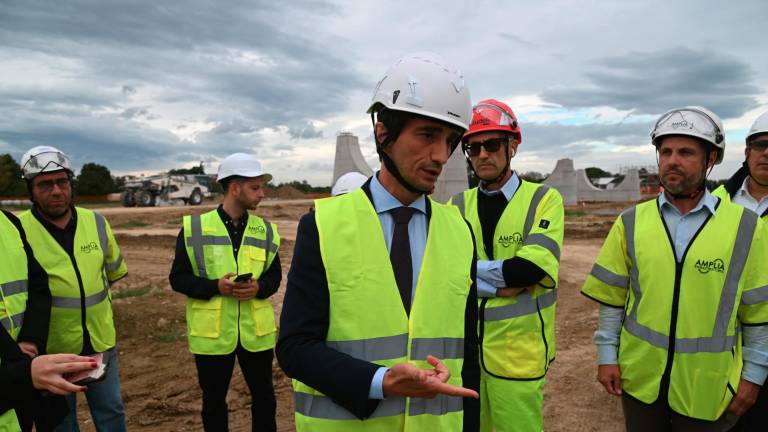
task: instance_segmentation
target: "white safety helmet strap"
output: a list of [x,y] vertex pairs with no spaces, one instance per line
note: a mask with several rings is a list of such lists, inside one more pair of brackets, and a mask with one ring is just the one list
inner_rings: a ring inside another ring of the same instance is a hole
[[29,150],[22,156],[21,163],[21,169],[23,178],[29,180],[42,173],[64,170],[73,175],[72,163],[69,157],[64,153],[54,147],[46,146],[38,146]]

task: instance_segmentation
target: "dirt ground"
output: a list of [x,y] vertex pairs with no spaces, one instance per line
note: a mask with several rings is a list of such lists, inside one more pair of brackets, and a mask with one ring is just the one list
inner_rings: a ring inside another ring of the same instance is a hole
[[[192,431],[203,430],[199,414],[201,400],[193,358],[187,349],[185,332],[184,297],[171,290],[167,279],[174,253],[175,240],[184,214],[208,212],[214,205],[197,207],[113,208],[98,209],[110,222],[129,268],[129,275],[113,287],[113,304],[117,329],[121,380],[129,430],[153,432]],[[579,290],[613,221],[626,204],[595,204],[587,206],[575,206],[566,208],[566,238],[562,256],[557,316],[557,358],[548,375],[545,390],[545,427],[547,431],[623,431],[620,401],[608,395],[596,381],[595,350],[590,338],[597,326],[597,305],[579,294]],[[276,314],[280,314],[285,287],[285,280],[291,261],[298,219],[312,205],[310,200],[295,201],[265,201],[256,212],[278,225],[282,241],[280,252],[284,278],[279,291],[273,298]],[[240,370],[236,367],[228,397],[231,431],[250,431],[249,394]],[[278,401],[278,430],[293,431],[293,405],[290,381],[274,362],[273,375]],[[94,430],[82,398],[79,413],[84,432]]]

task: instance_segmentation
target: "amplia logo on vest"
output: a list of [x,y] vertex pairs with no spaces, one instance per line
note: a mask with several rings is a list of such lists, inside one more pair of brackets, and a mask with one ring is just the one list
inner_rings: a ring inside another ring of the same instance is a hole
[[250,225],[248,228],[249,232],[254,233],[263,233],[265,232],[265,228],[262,226],[257,226]]
[[500,235],[497,240],[499,244],[506,248],[513,244],[522,245],[522,233],[516,232],[511,235]]
[[99,247],[96,242],[92,241],[90,242],[80,246],[80,249],[82,253],[90,253],[91,251],[95,251],[99,250]]
[[711,260],[698,259],[695,264],[695,267],[700,273],[705,274],[711,271],[714,271],[722,273],[724,272],[724,264],[723,260],[718,258],[719,259]]

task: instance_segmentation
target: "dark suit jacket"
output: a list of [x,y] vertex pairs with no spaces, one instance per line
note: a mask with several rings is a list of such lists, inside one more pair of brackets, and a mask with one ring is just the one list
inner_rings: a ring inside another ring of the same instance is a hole
[[31,376],[31,358],[21,351],[17,344],[6,331],[4,327],[0,326],[0,390],[0,415],[11,409],[15,409],[23,430],[31,430],[31,425],[34,420],[38,431],[51,431],[61,422],[68,412],[68,407],[63,397],[44,394],[33,387]]
[[[302,216],[299,224],[293,258],[289,274],[280,322],[280,330],[276,350],[276,355],[282,369],[289,375],[320,391],[361,419],[369,418],[380,401],[368,398],[372,378],[380,366],[342,353],[326,346],[326,337],[329,325],[329,295],[325,269],[321,258],[317,226],[314,211]],[[465,355],[462,376],[465,387],[479,391],[479,372],[477,338],[477,296],[475,283],[476,267],[473,259],[471,273],[473,282],[467,301],[465,313]],[[464,431],[479,431],[479,401],[475,399],[464,399]],[[370,200],[369,180],[363,187]],[[431,217],[431,208],[427,199],[427,218]]]

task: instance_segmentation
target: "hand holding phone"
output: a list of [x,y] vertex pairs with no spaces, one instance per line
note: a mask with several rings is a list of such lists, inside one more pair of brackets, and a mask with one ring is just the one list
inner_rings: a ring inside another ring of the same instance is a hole
[[108,365],[108,363],[104,361],[104,353],[98,353],[84,357],[95,359],[97,367],[94,369],[64,375],[64,378],[75,385],[82,386],[103,380],[106,376]]
[[249,281],[252,277],[252,273],[247,273],[239,275],[234,279],[234,282],[245,282]]

